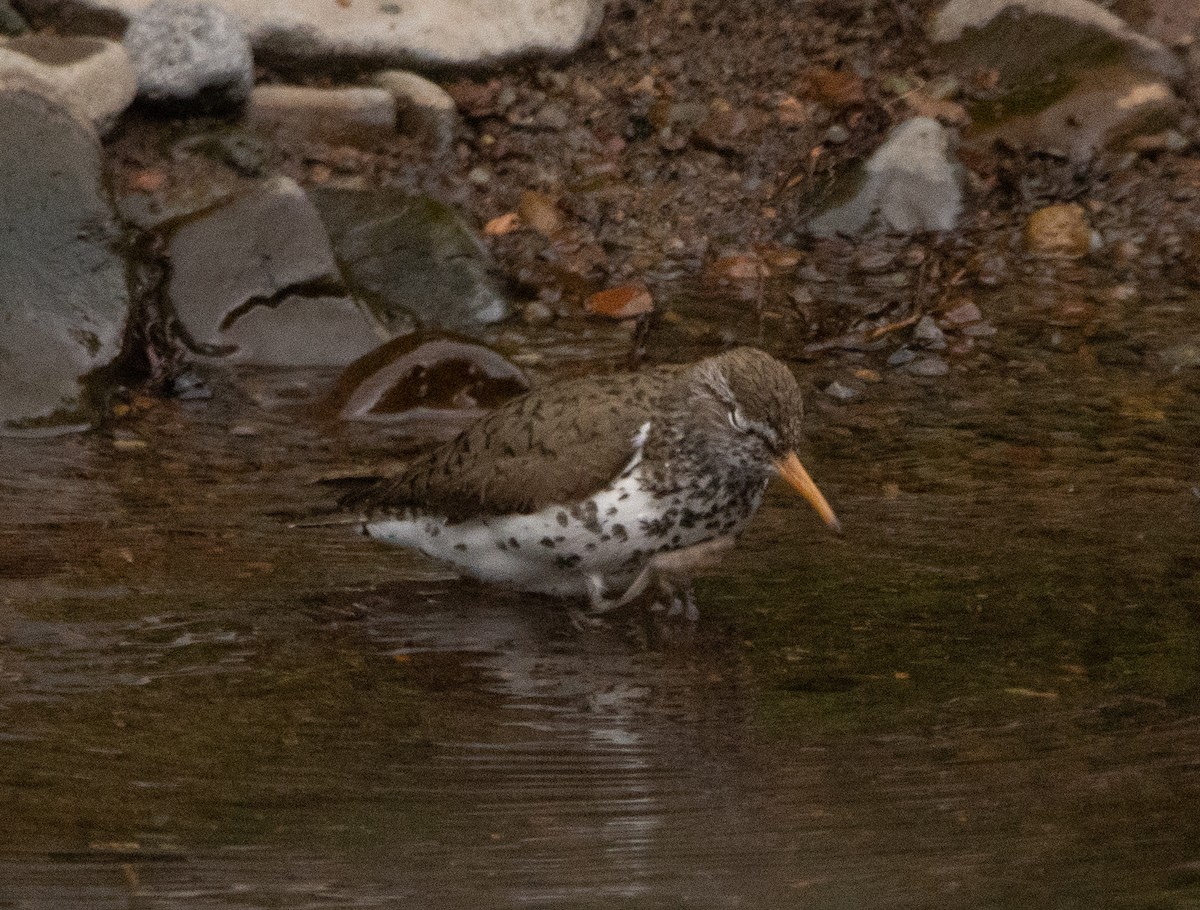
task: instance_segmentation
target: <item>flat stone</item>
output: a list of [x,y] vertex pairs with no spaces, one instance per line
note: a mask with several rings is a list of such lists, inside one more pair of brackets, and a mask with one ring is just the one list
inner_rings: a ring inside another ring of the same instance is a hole
[[[593,36],[603,15],[602,0],[403,0],[399,2],[362,2],[338,3],[331,0],[291,0],[275,2],[260,0],[211,0],[238,20],[257,57],[271,63],[289,65],[307,74],[354,64],[377,67],[472,67],[540,55],[567,55]],[[107,21],[119,29],[146,5],[146,0],[22,0],[22,6],[35,23],[64,25],[76,21]]]
[[133,101],[136,91],[136,78],[129,58],[120,44],[100,38],[30,34],[5,40],[0,45],[0,73],[21,72],[52,87],[86,115],[101,133],[107,132]]
[[263,305],[253,307],[237,317],[221,334],[222,343],[235,345],[236,350],[227,357],[230,362],[255,366],[278,367],[343,367],[377,347],[386,336],[382,329],[359,304],[347,297],[318,296],[314,297],[290,296],[273,306]]
[[395,190],[360,191],[322,187],[311,194],[331,237],[346,280],[357,296],[369,302],[386,325],[396,333],[416,319],[423,325],[468,331],[499,321],[508,314],[508,305],[492,275],[492,261],[482,241],[455,210],[427,197],[414,197]]
[[321,219],[303,190],[289,179],[277,176],[209,212],[186,221],[172,232],[167,246],[173,269],[168,292],[179,320],[194,342],[215,352],[236,353],[237,341],[227,331],[245,314],[260,306],[275,306],[299,294],[313,298],[335,292],[342,286],[338,267]]
[[239,106],[246,101],[253,85],[253,62],[250,45],[233,16],[214,3],[185,0],[158,0],[133,16],[123,38],[123,44],[133,63],[137,76],[139,98],[152,104],[171,106],[186,104],[203,109],[221,109]]
[[246,117],[251,128],[271,133],[286,131],[342,142],[368,141],[394,132],[396,127],[396,104],[391,93],[383,88],[365,87],[326,89],[304,86],[276,85],[259,85],[252,90]]
[[833,381],[823,390],[826,395],[836,400],[844,402],[852,400],[860,394],[858,390],[845,385],[838,381]]
[[951,157],[952,133],[935,120],[917,116],[898,125],[860,171],[845,178],[843,187],[834,196],[846,200],[827,209],[809,221],[809,231],[819,236],[857,233],[875,229],[904,234],[932,231],[948,231],[955,227],[963,206],[960,165]]
[[6,239],[0,245],[0,370],[0,428],[11,429],[31,421],[45,421],[58,416],[77,424],[78,419],[67,416],[81,406],[81,378],[109,364],[119,353],[130,306],[125,263],[116,255],[120,234],[104,184],[99,143],[90,121],[77,110],[47,97],[40,81],[20,75],[0,73],[0,123],[4,123],[5,137],[0,148],[0,235]]
[[932,354],[920,356],[908,363],[905,368],[911,375],[930,378],[944,376],[950,372],[950,366],[942,357]]
[[399,129],[407,133],[427,136],[440,149],[446,149],[452,141],[459,122],[458,108],[450,94],[439,85],[415,73],[401,70],[387,70],[376,74],[371,78],[374,85],[387,91],[391,94],[395,103]]

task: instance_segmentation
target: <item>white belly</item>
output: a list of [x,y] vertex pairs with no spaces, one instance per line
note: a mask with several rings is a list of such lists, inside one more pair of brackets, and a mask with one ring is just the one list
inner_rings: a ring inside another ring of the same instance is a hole
[[610,487],[576,506],[552,506],[534,514],[481,518],[451,524],[437,515],[374,521],[365,526],[371,537],[416,549],[433,558],[448,562],[471,577],[520,589],[563,596],[585,596],[591,579],[609,590],[619,590],[630,583],[655,553],[678,549],[737,532],[745,519],[731,526],[717,503],[712,504],[712,514],[686,522],[688,528],[668,517],[685,512],[679,500],[651,497],[642,487],[640,470],[635,466]]

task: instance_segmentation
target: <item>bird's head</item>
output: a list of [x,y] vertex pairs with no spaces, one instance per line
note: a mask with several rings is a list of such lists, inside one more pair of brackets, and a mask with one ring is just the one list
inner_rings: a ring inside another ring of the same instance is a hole
[[802,395],[794,376],[784,364],[762,351],[743,347],[703,361],[692,369],[688,403],[693,419],[700,421],[732,460],[773,468],[812,505],[831,529],[840,532],[840,524],[834,512],[801,463],[796,453],[801,441],[803,414]]

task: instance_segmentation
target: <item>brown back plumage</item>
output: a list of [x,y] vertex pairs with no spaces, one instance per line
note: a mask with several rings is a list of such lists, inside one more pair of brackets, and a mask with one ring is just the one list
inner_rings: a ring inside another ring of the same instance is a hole
[[519,397],[480,420],[451,441],[410,463],[403,471],[343,500],[341,505],[375,515],[408,512],[432,512],[456,520],[481,515],[534,512],[550,504],[578,502],[605,487],[632,458],[636,432],[662,404],[681,370],[668,367],[638,373],[564,381]]

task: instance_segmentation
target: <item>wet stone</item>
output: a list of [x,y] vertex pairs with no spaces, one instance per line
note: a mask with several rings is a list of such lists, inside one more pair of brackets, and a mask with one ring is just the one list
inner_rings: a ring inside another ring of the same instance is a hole
[[1082,206],[1074,203],[1047,206],[1034,212],[1027,222],[1024,233],[1024,239],[1027,249],[1039,256],[1054,258],[1078,258],[1086,255],[1093,247],[1093,233]]
[[946,348],[946,339],[944,334],[931,316],[926,315],[921,318],[914,328],[912,337],[914,343],[928,350],[940,350]]
[[436,419],[454,411],[459,417],[475,415],[480,409],[494,408],[530,388],[521,370],[491,349],[468,340],[451,337],[429,337],[414,333],[396,338],[364,356],[347,367],[321,407],[326,414],[347,420],[387,420]]
[[492,275],[492,260],[481,239],[452,208],[427,197],[411,196],[395,190],[362,191],[324,188],[313,191],[312,198],[329,233],[346,281],[355,294],[370,305],[378,317],[395,332],[411,326],[414,319],[424,326],[469,331],[500,321],[508,314],[508,305]]
[[844,402],[849,401],[855,398],[860,394],[859,390],[849,387],[838,381],[834,381],[824,388],[824,394],[835,400]]
[[99,143],[89,121],[80,113],[46,97],[41,84],[18,74],[0,74],[0,123],[4,124],[5,137],[0,149],[0,235],[6,239],[0,245],[0,373],[0,430],[31,421],[43,421],[57,414],[72,426],[79,422],[69,415],[81,405],[81,378],[112,361],[119,352],[129,308],[126,265],[115,253],[121,238],[102,175]]
[[950,373],[950,365],[940,356],[930,354],[918,356],[910,362],[905,365],[905,370],[912,375],[922,377],[939,377]]
[[173,268],[168,292],[176,314],[192,341],[205,353],[226,357],[233,361],[269,365],[343,365],[378,344],[380,328],[357,304],[345,298],[336,260],[319,216],[303,190],[290,179],[280,177],[262,182],[253,190],[201,216],[187,220],[171,233],[168,248]]
[[29,25],[8,0],[0,0],[0,36],[17,36],[22,35],[29,31]]
[[348,143],[371,142],[395,133],[397,119],[396,103],[391,93],[385,89],[372,87],[335,88],[331,89],[291,85],[258,85],[251,93],[246,116],[251,127],[269,134],[289,133]]
[[906,347],[901,347],[894,351],[887,359],[888,366],[896,367],[905,365],[913,361],[917,355],[910,349]]

